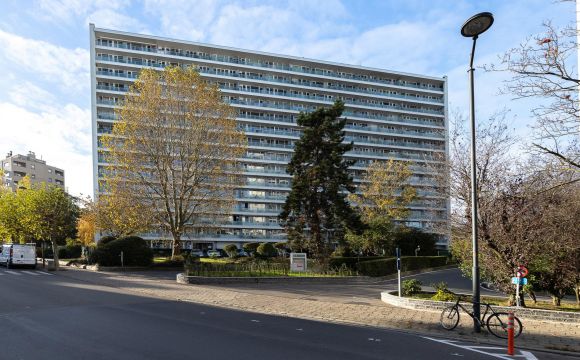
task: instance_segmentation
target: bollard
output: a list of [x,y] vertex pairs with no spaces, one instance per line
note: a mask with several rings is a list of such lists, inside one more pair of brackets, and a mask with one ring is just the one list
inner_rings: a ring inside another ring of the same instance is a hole
[[508,335],[508,345],[507,354],[510,355],[514,355],[514,314],[512,311],[508,312],[508,323],[507,327]]

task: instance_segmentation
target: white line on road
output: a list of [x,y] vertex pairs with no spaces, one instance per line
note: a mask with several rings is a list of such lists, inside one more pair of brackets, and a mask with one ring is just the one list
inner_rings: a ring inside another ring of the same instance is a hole
[[53,276],[55,275],[53,274],[42,271],[35,271],[39,274]]
[[13,271],[7,270],[3,271],[6,273],[8,273],[13,275],[17,275],[19,276],[22,274]]
[[35,272],[31,271],[21,271],[24,273],[35,276],[39,276],[39,274]]
[[467,350],[487,355],[501,359],[508,360],[515,358],[522,358],[528,360],[538,360],[531,352],[519,350],[520,354],[511,356],[504,354],[495,353],[483,351],[483,349],[488,350],[499,350],[506,351],[506,348],[496,347],[491,346],[487,347],[483,346],[473,346],[456,344],[457,341],[452,340],[448,340],[436,339],[428,337],[423,337],[423,338],[448,345],[458,347]]

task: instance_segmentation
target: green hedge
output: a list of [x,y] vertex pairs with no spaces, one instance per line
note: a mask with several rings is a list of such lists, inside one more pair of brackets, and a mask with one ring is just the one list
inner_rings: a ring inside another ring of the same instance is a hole
[[80,258],[82,254],[82,246],[80,245],[74,245],[70,246],[60,247],[58,250],[58,255],[59,259],[71,259]]
[[135,236],[128,236],[130,237],[120,238],[101,245],[97,247],[90,257],[91,263],[97,263],[103,266],[121,266],[121,260],[120,255],[122,250],[123,254],[124,266],[150,266],[153,261],[153,252],[142,238]]
[[[366,261],[358,263],[358,270],[361,275],[370,276],[384,276],[396,273],[397,272],[396,263],[396,258],[392,258]],[[408,271],[443,266],[447,264],[448,258],[445,256],[421,256],[415,257],[413,256],[401,257],[402,271]]]
[[374,260],[384,259],[388,259],[390,257],[376,256],[366,256],[364,257],[330,257],[329,264],[330,268],[341,268],[344,263],[347,267],[352,270],[358,270],[358,263]]

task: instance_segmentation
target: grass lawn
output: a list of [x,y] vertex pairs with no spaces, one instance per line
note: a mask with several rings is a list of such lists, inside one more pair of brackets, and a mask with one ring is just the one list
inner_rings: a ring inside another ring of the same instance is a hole
[[[554,310],[563,311],[580,312],[580,306],[574,303],[562,302],[560,307],[554,306],[551,302],[547,301],[539,301],[534,304],[530,299],[526,298],[526,304],[527,308],[531,309]],[[508,302],[507,298],[481,296],[481,303],[488,303],[492,305],[501,306],[508,306]],[[433,293],[424,292],[420,292],[411,296],[411,298],[426,300],[432,300]],[[471,301],[471,296],[462,295],[462,301]]]

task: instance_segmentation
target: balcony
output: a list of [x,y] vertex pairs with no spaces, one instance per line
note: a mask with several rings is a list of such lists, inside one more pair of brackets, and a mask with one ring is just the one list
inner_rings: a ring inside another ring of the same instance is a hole
[[381,79],[365,75],[358,75],[338,72],[333,70],[313,69],[307,67],[288,64],[283,64],[268,62],[215,54],[207,54],[188,51],[161,50],[154,47],[147,47],[142,45],[114,42],[110,44],[103,42],[99,38],[96,42],[97,46],[113,48],[118,48],[155,54],[176,56],[186,58],[199,59],[232,64],[279,70],[297,73],[322,76],[353,81],[360,81],[389,86],[405,87],[438,92],[443,92],[442,88],[430,86],[426,84],[410,83],[403,81],[391,79]]
[[[312,105],[280,103],[276,102],[233,99],[225,99],[228,103],[236,105],[243,105],[255,107],[264,107],[268,108],[307,112],[316,110],[318,106]],[[404,119],[398,116],[390,115],[386,116],[377,114],[361,114],[360,112],[345,110],[342,116],[395,122],[403,124],[415,124],[423,126],[438,127],[444,128],[443,122],[438,122],[409,119]],[[402,107],[400,106],[391,106],[375,104],[371,104],[348,100],[350,101],[346,101],[346,106],[352,105],[357,106],[371,107],[397,111],[414,112],[443,116],[443,111]],[[263,91],[241,90],[235,90],[242,93],[262,93],[275,96],[283,96],[289,98],[309,98],[305,96],[293,95],[281,95],[270,92]],[[97,71],[97,74],[109,76],[132,78],[136,78],[136,74],[116,73],[104,71]],[[96,88],[108,91],[124,91],[114,87],[101,85]],[[332,101],[327,99],[318,101],[324,101],[328,105],[332,105]],[[276,119],[271,121],[275,121],[294,122],[289,120],[280,120]]]

